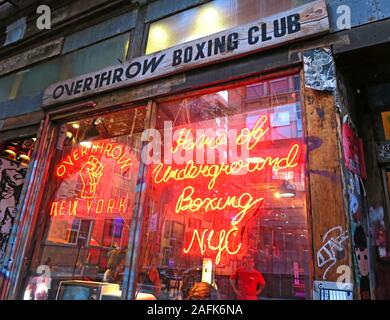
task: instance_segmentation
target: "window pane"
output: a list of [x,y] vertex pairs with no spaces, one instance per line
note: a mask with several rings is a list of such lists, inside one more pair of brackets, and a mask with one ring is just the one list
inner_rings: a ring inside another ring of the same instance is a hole
[[101,42],[83,49],[79,50],[67,55],[63,56],[63,66],[60,80],[62,80],[95,71],[109,66],[118,64],[118,60],[125,61],[129,43],[130,33],[126,33]]
[[59,76],[63,59],[59,58],[30,68],[22,71],[22,76],[20,84],[17,91],[17,97],[27,96],[45,89],[45,88],[54,83],[59,81]]
[[12,74],[0,78],[0,101],[5,101],[9,100],[10,94],[14,83],[17,76],[16,74]]
[[3,46],[5,46],[20,40],[22,39],[25,33],[26,29],[26,17],[24,17],[17,20],[11,24],[6,27],[6,38],[4,43]]
[[[148,209],[143,231],[138,276],[138,291],[155,295],[158,299],[195,299],[207,291],[210,299],[258,299],[258,290],[265,286],[260,295],[261,299],[283,298],[294,299],[305,298],[310,287],[308,269],[308,247],[305,174],[305,147],[301,127],[302,120],[299,102],[299,92],[295,91],[299,77],[289,76],[223,90],[210,94],[165,102],[158,106],[158,116],[156,125],[164,139],[165,144],[161,152],[164,160],[150,167],[147,194],[147,202],[144,207]],[[170,123],[173,128],[172,133],[162,129]]]
[[[137,180],[140,161],[141,135],[144,129],[145,107],[109,114],[64,124],[60,129],[56,152],[51,170],[52,176],[46,187],[47,199],[41,214],[47,217],[47,225],[43,233],[43,238],[35,248],[32,266],[26,280],[25,299],[51,299],[55,297],[61,281],[79,280],[86,285],[97,285],[97,283],[109,282],[117,285],[115,292],[121,297],[122,284],[126,263],[127,250],[130,239],[130,226],[137,194]],[[46,295],[37,293],[37,283],[44,283]],[[41,271],[49,267],[50,274]]]
[[211,2],[191,9],[175,15],[153,23],[150,26],[146,51],[146,55],[166,48],[202,37],[230,28],[248,23],[298,6],[313,1],[311,0],[281,0],[277,1],[271,0],[215,0]]
[[125,61],[129,43],[130,32],[98,43],[71,53],[21,71],[14,75],[14,74],[0,78],[0,101],[30,95],[43,90],[50,85],[56,82],[74,77],[101,69],[118,63],[118,60]]

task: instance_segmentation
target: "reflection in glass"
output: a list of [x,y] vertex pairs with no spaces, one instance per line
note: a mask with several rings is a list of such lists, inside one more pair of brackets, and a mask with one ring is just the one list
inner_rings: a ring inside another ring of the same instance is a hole
[[269,16],[286,11],[290,9],[314,0],[280,0],[276,1],[272,0],[215,0],[210,2],[182,12],[156,22],[151,23],[148,36],[146,54],[153,53],[180,44],[213,34],[224,30],[249,23],[260,19]]

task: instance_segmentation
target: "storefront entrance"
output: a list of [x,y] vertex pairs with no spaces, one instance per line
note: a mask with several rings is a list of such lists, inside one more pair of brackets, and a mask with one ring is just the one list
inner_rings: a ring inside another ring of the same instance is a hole
[[[304,299],[311,298],[309,233],[307,205],[306,145],[299,74],[287,74],[282,76],[254,79],[213,89],[152,101],[120,111],[107,109],[104,113],[66,119],[53,123],[53,139],[49,141],[51,158],[47,166],[47,177],[41,186],[45,191],[39,209],[40,223],[33,233],[31,258],[20,288],[19,299],[99,299],[104,298],[141,299]],[[103,283],[113,284],[103,297],[96,293]]]

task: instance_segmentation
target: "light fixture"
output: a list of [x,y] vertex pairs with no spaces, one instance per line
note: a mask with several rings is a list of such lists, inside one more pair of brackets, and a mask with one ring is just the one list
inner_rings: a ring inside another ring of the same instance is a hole
[[36,138],[28,138],[24,140],[20,143],[20,147],[23,149],[32,149],[34,147],[36,140]]
[[79,141],[86,142],[88,142],[95,139],[100,137],[100,134],[97,128],[97,125],[101,123],[101,120],[97,119],[95,119],[92,124],[92,125],[87,128],[82,136]]
[[92,143],[93,142],[87,141],[84,141],[80,142],[80,145],[85,147],[89,149],[90,147],[91,149]]
[[278,199],[283,198],[291,198],[296,196],[293,186],[290,184],[285,180],[284,181],[278,191],[274,193],[274,197]]
[[251,157],[247,158],[247,161],[252,164],[264,163],[265,161],[265,159],[261,157]]
[[63,144],[65,146],[74,145],[76,143],[73,133],[69,131],[67,131],[65,135],[64,141]]
[[3,152],[4,155],[7,159],[12,160],[16,160],[16,158],[17,152],[16,154],[17,148],[13,146],[8,145],[10,146],[7,146],[5,150]]
[[23,153],[19,154],[18,158],[24,161],[29,161],[30,159],[30,157],[26,154]]
[[73,128],[78,129],[80,126],[80,124],[78,123],[73,123],[72,126]]
[[19,154],[17,160],[21,162],[20,163],[21,165],[28,166],[30,162],[30,158],[28,154],[29,153],[22,152],[20,153]]
[[162,50],[170,46],[170,38],[169,31],[168,27],[163,24],[158,24],[156,25],[152,25],[149,32],[149,37],[148,44],[146,50],[146,54],[149,54],[158,51]]

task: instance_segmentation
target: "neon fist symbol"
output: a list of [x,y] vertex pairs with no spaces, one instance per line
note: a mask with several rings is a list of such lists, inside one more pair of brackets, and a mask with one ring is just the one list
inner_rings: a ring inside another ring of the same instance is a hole
[[86,163],[84,164],[80,170],[80,175],[83,185],[81,195],[82,199],[83,198],[89,199],[94,198],[96,191],[97,186],[101,178],[102,174],[104,168],[103,165],[95,156],[91,155]]

